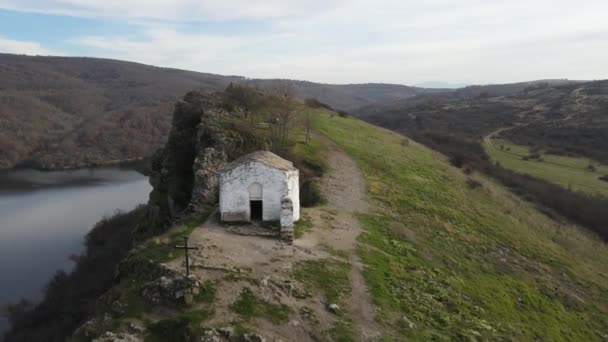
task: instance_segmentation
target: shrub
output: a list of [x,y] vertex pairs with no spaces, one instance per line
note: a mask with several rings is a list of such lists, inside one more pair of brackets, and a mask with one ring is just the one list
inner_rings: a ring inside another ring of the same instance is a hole
[[469,188],[471,189],[475,189],[480,187],[483,185],[478,181],[474,179],[470,178],[469,178],[466,183]]
[[311,108],[323,108],[331,111],[335,111],[333,107],[327,104],[322,102],[319,100],[315,98],[306,98],[304,101],[305,105],[306,105]]
[[449,160],[452,165],[458,168],[462,168],[465,158],[462,154],[458,154],[451,156]]
[[599,181],[600,180],[608,182],[608,175],[604,175],[604,176],[599,177]]
[[343,110],[337,110],[338,115],[343,118],[350,116],[351,115],[347,112]]
[[541,154],[538,152],[532,152],[526,157],[528,158],[523,160],[532,160],[541,161],[543,160]]
[[202,334],[205,330],[201,324],[213,315],[213,311],[196,310],[194,311],[189,311],[176,318],[166,319],[151,323],[147,325],[147,335],[145,339],[146,342],[182,341],[191,341]]
[[300,204],[304,207],[310,207],[314,206],[318,204],[322,204],[324,201],[317,179],[308,179],[310,180],[305,180],[300,188]]
[[189,326],[189,321],[184,318],[180,318],[176,319],[168,319],[159,321],[150,325],[148,329],[151,336],[148,340],[159,341],[188,341],[194,339],[195,337]]

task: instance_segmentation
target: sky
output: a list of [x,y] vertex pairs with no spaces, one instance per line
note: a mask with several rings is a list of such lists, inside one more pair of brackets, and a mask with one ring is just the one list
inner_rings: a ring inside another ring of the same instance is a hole
[[608,78],[608,1],[604,0],[361,0],[92,0],[0,0],[0,52],[34,55],[87,56],[120,59],[161,66],[228,75],[239,75],[254,78],[286,78],[331,83],[354,83],[381,82],[407,84],[448,85],[502,83],[539,79],[560,78],[593,80]]

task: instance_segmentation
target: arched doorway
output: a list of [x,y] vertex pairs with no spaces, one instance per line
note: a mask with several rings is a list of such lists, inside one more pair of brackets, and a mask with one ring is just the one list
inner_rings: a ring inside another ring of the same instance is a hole
[[248,192],[249,190],[250,210],[250,220],[255,221],[263,221],[263,192],[262,185],[258,183],[254,183],[249,186]]

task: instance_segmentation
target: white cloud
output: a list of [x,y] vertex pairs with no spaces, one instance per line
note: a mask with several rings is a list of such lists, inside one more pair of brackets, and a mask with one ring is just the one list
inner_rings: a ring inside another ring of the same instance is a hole
[[24,41],[8,39],[0,37],[0,52],[7,53],[19,54],[34,55],[50,55],[51,51],[41,46],[39,43],[31,41]]
[[92,17],[145,18],[167,20],[225,20],[248,19],[263,19],[307,15],[328,9],[345,2],[349,0],[294,0],[290,1],[278,0],[224,0],[220,1],[206,0],[105,0],[0,0],[0,8],[22,11]]
[[[247,61],[246,51],[251,50],[255,51],[258,46],[281,37],[277,36],[245,37],[235,36],[224,36],[189,33],[181,33],[171,28],[162,26],[145,27],[138,37],[107,36],[91,36],[81,37],[71,42],[97,50],[101,56],[141,62],[154,65],[218,73],[231,74],[238,71],[238,67]],[[237,59],[241,59],[241,63],[233,64]]]
[[[294,1],[280,0],[257,1],[237,0],[213,1],[209,0],[105,0],[0,0],[0,8],[102,18],[125,19],[134,24],[136,32],[129,35],[89,35],[85,33],[78,37],[69,37],[72,42],[91,49],[98,56],[132,60],[151,64],[226,74],[238,74],[250,77],[283,77],[341,83],[373,81],[377,82],[414,83],[435,80],[458,82],[505,82],[544,78],[608,78],[608,22],[604,19],[608,10],[608,2],[604,0],[585,0],[584,4],[565,0],[431,0],[425,1],[403,0],[298,0]],[[210,21],[237,28],[228,32],[200,33],[184,30],[183,23],[188,22],[191,28],[199,21]],[[259,32],[246,32],[239,28],[240,20],[262,24],[266,28]]]

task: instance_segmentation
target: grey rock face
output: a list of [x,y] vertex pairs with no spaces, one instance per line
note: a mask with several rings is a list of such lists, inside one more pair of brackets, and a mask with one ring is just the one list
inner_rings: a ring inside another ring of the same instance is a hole
[[218,171],[229,161],[247,152],[258,149],[264,145],[252,131],[250,127],[246,127],[241,123],[231,124],[229,118],[238,114],[225,111],[227,98],[221,93],[195,91],[187,94],[184,99],[176,104],[172,122],[172,129],[167,142],[152,158],[150,182],[153,187],[148,203],[148,213],[145,224],[137,228],[138,237],[145,237],[161,232],[183,212],[206,212],[216,204],[218,196]]

